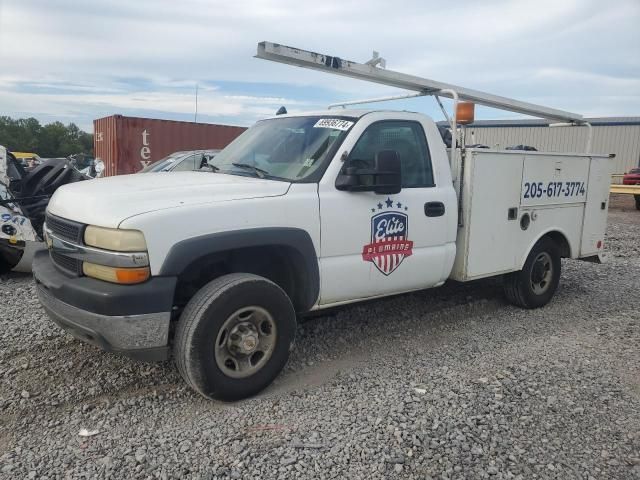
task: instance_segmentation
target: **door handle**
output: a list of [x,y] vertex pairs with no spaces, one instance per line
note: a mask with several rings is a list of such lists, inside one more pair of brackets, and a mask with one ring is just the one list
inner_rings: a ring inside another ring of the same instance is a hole
[[441,202],[427,202],[424,206],[424,212],[427,217],[436,217],[444,215],[445,211],[445,205]]

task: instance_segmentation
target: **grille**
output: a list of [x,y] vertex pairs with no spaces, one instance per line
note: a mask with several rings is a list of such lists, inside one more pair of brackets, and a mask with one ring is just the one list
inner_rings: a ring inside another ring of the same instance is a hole
[[66,256],[54,251],[51,251],[50,254],[52,261],[60,268],[74,275],[78,276],[82,275],[82,261]]
[[84,225],[80,223],[75,222],[48,214],[46,214],[46,225],[55,235],[65,240],[78,244],[80,244],[82,239]]

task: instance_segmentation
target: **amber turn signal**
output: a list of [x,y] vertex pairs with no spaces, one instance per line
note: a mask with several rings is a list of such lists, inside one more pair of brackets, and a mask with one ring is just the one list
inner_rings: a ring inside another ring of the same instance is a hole
[[88,262],[83,262],[83,272],[86,276],[113,283],[124,284],[134,284],[141,283],[149,279],[150,275],[149,267],[133,268],[118,268],[95,264]]

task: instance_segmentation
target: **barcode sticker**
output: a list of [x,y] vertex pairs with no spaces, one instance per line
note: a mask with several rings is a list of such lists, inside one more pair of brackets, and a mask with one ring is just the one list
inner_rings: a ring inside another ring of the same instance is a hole
[[338,119],[326,118],[324,119],[320,119],[314,126],[314,128],[328,128],[345,131],[349,129],[354,123],[354,122],[346,120]]

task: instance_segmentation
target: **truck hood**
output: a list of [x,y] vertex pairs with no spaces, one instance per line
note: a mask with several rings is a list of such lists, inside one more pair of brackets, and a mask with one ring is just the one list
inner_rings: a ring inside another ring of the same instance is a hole
[[291,183],[250,177],[207,172],[171,172],[169,173],[150,173],[126,175],[106,178],[66,185],[57,190],[51,200],[47,209],[51,214],[83,223],[115,228],[126,218],[152,211],[200,204],[285,195]]

